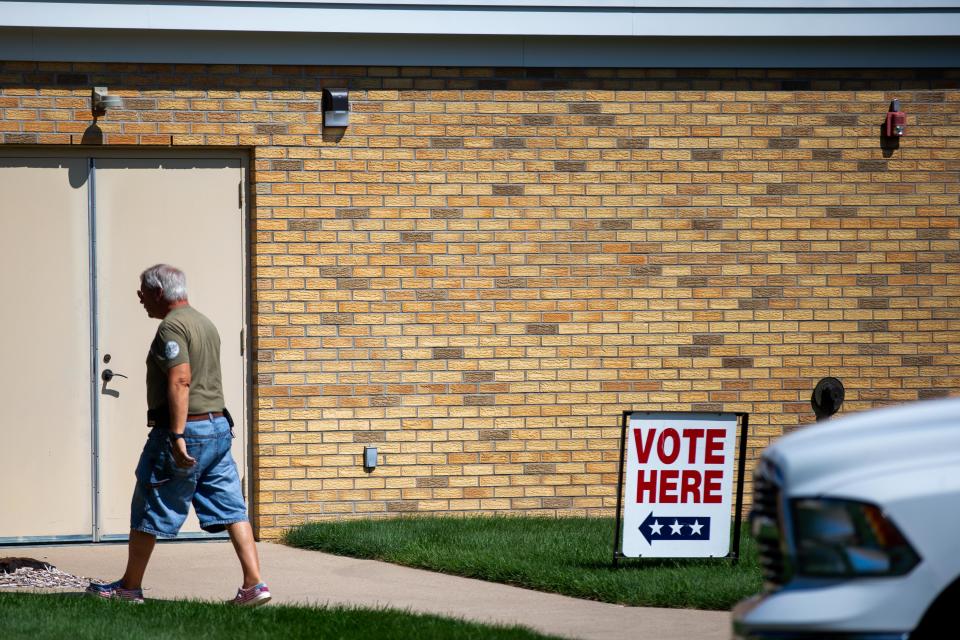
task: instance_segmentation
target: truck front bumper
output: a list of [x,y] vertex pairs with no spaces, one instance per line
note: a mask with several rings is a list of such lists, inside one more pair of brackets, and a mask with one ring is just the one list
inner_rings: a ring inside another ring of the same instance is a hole
[[856,614],[866,612],[853,607],[849,608],[842,617],[837,617],[832,606],[817,606],[818,595],[827,599],[838,597],[837,593],[829,594],[834,589],[790,591],[786,590],[756,596],[737,605],[733,611],[733,640],[908,640],[910,631],[876,627],[876,619],[868,621]]
[[811,633],[774,632],[750,633],[746,635],[734,634],[734,640],[907,640],[909,634],[892,634],[858,633],[843,634],[829,633]]

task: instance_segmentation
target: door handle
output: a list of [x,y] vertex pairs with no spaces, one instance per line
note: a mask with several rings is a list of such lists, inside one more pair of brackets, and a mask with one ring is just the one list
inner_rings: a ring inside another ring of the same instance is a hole
[[109,369],[105,369],[101,374],[101,378],[105,383],[111,381],[114,377],[129,378],[126,375],[112,372],[113,371]]

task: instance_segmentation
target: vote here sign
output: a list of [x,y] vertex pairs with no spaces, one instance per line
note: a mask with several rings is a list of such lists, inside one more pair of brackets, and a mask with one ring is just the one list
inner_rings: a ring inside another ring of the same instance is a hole
[[737,429],[737,414],[703,413],[663,413],[636,412],[629,414],[626,437],[626,471],[621,552],[626,557],[721,557],[729,553],[732,492],[734,476],[734,451]]

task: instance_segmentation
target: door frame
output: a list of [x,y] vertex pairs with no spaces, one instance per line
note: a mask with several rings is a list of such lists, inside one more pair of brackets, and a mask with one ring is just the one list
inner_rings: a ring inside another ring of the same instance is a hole
[[[125,540],[127,535],[100,535],[99,412],[99,353],[97,285],[96,188],[95,159],[124,159],[147,160],[197,159],[238,161],[242,174],[237,196],[240,202],[242,303],[243,311],[243,379],[242,390],[244,405],[241,411],[245,417],[243,466],[240,470],[250,523],[256,529],[256,511],[254,507],[253,386],[252,286],[251,247],[252,238],[250,152],[246,149],[163,148],[133,147],[129,148],[67,147],[24,147],[0,145],[0,158],[35,158],[40,159],[81,158],[87,161],[87,237],[89,266],[90,334],[91,346],[89,375],[91,406],[89,420],[91,439],[91,501],[92,529],[89,535],[39,536],[22,536],[0,539],[0,547],[11,545],[55,544],[85,542],[115,542]],[[177,539],[197,539],[224,538],[225,534],[200,534],[181,534]]]

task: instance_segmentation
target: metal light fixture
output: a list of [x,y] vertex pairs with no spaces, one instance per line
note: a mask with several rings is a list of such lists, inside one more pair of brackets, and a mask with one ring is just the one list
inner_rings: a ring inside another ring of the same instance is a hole
[[363,464],[365,470],[369,472],[376,468],[378,460],[378,452],[376,447],[364,447]]
[[344,88],[340,89],[331,88],[323,90],[322,95],[323,127],[347,127],[349,120],[349,99],[348,90]]
[[827,419],[836,413],[842,405],[845,397],[845,390],[841,381],[833,377],[825,377],[818,382],[811,396],[811,404],[818,422]]
[[107,87],[93,87],[91,94],[91,106],[93,114],[98,116],[103,115],[110,109],[121,108],[123,105],[123,101],[119,96],[109,95]]

